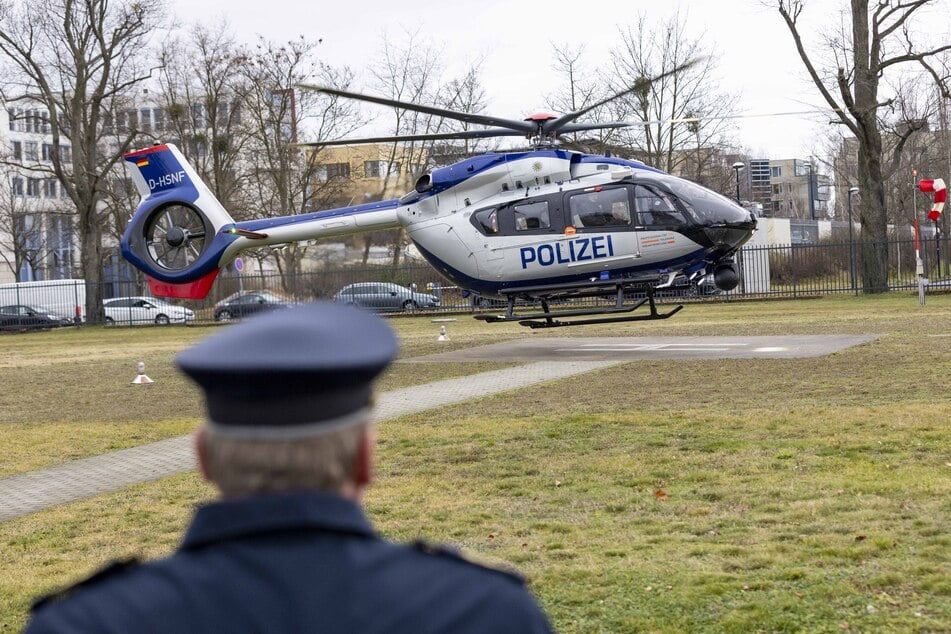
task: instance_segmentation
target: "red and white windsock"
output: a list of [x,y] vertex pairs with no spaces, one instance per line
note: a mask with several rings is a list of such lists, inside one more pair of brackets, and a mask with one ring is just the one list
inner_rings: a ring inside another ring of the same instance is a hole
[[919,190],[926,193],[934,191],[934,204],[926,216],[936,223],[939,219],[947,197],[947,191],[945,183],[942,179],[936,179],[932,180],[921,180],[919,183]]

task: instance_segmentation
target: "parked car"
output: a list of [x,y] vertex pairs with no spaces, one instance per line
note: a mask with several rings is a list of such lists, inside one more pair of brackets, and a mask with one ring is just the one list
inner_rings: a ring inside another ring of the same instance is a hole
[[138,296],[134,297],[121,297],[104,300],[105,324],[155,324],[162,325],[174,323],[183,325],[194,320],[194,312],[190,309],[172,304],[166,301],[152,297]]
[[344,287],[334,296],[333,301],[356,305],[367,309],[383,311],[410,311],[422,308],[436,308],[440,306],[440,299],[435,295],[428,293],[421,293],[394,283],[372,282],[350,284]]
[[231,295],[215,304],[213,313],[215,321],[226,321],[234,319],[239,319],[262,312],[289,307],[292,303],[281,297],[268,291],[242,291]]
[[71,318],[76,322],[85,321],[86,286],[84,279],[60,279],[0,284],[0,305],[20,305],[39,308],[40,311]]
[[20,304],[0,306],[0,330],[23,330],[46,329],[64,326],[73,324],[72,320],[51,312],[44,308]]

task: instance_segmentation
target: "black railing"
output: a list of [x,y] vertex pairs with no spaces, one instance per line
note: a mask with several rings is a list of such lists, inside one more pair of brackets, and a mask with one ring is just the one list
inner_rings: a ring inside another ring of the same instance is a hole
[[[191,310],[191,315],[167,314],[160,309],[144,313],[132,305],[109,309],[106,322],[112,324],[183,323],[207,323],[240,316],[237,310],[221,310],[225,302],[237,295],[266,291],[267,300],[291,304],[331,298],[342,288],[355,282],[391,282],[420,292],[437,295],[440,300],[438,308],[409,309],[437,313],[475,312],[488,309],[497,311],[504,306],[504,301],[478,297],[451,285],[427,264],[408,263],[400,266],[384,265],[329,266],[292,276],[263,272],[238,274],[230,269],[221,273],[208,297],[202,300],[171,300],[173,305]],[[751,297],[794,297],[863,292],[862,244],[845,242],[777,246],[746,246],[737,256],[741,271],[740,285],[733,291],[719,292],[709,283],[698,287],[673,289],[658,294],[658,302],[670,302],[694,299],[712,301]],[[60,285],[52,282],[0,286],[0,307],[12,304],[27,304],[61,313],[75,320],[76,306],[85,300],[77,296],[76,283],[64,280]],[[889,290],[917,289],[919,284],[914,240],[888,242]],[[929,290],[951,289],[951,266],[948,259],[948,241],[945,237],[938,245],[934,239],[924,240],[918,253]],[[144,278],[127,281],[105,281],[103,289],[107,304],[118,297],[148,297],[150,293]],[[383,311],[394,314],[408,312],[399,307]],[[579,303],[597,300],[573,300]]]

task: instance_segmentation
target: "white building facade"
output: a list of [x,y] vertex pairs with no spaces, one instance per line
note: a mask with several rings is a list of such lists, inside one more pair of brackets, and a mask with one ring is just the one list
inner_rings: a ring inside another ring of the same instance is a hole
[[[75,227],[75,207],[52,170],[52,143],[48,110],[24,100],[5,104],[0,109],[0,243],[0,283],[74,278],[79,264]],[[63,160],[71,160],[69,145],[64,145],[61,150]]]

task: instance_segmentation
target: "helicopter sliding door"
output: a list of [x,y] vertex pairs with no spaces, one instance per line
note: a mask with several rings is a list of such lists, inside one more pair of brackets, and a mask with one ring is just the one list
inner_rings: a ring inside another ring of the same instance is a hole
[[624,269],[637,265],[640,254],[639,235],[634,229],[633,186],[626,184],[590,187],[565,194],[565,235],[572,236],[572,242],[568,245],[574,261],[572,269],[580,273],[590,274],[607,270]]
[[[564,225],[561,220],[560,196],[556,194],[520,199],[477,210],[471,215],[471,223],[480,233],[476,238],[481,243],[479,267],[480,277],[487,280],[516,279],[532,279],[538,276],[541,268],[552,263],[554,251],[553,243],[563,236]],[[532,266],[532,261],[536,259],[541,248],[542,262]]]

